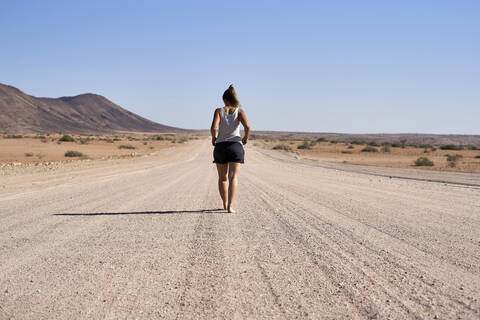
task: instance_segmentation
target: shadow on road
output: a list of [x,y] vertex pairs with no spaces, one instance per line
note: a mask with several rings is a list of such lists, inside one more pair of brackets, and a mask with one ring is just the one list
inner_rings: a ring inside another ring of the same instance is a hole
[[140,215],[159,214],[157,215],[166,214],[184,214],[207,213],[216,213],[222,211],[226,211],[223,209],[204,209],[200,210],[178,210],[156,211],[150,211],[128,212],[104,212],[82,213],[57,213],[52,215],[59,216],[92,216],[113,215]]

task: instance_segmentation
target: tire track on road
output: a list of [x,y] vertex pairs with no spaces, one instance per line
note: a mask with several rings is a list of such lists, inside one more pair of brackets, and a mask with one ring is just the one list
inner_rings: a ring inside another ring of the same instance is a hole
[[[276,204],[284,208],[285,212],[293,213],[299,219],[313,229],[318,231],[309,241],[317,238],[333,250],[330,251],[336,254],[340,260],[337,264],[351,259],[344,254],[348,254],[370,270],[370,276],[368,276],[373,283],[378,282],[376,279],[382,278],[381,274],[392,274],[391,268],[385,269],[380,263],[376,266],[384,268],[383,273],[369,267],[367,261],[372,262],[377,261],[383,251],[378,249],[371,251],[375,254],[369,258],[365,257],[360,258],[356,254],[343,243],[338,240],[341,239],[351,241],[353,246],[360,244],[365,245],[365,239],[356,239],[351,232],[344,231],[338,227],[341,227],[330,219],[326,220],[311,211],[310,208],[317,206],[321,208],[322,206],[304,198],[292,202],[291,198],[295,198],[292,193],[280,193],[281,189],[274,189],[275,184],[267,184],[255,175],[254,180],[258,190],[265,192],[264,199],[267,202],[273,201],[271,205],[272,207]],[[430,299],[434,301],[439,293],[438,290],[434,291],[429,290],[432,283],[440,284],[439,279],[432,278],[423,272],[417,269],[406,268],[394,263],[393,265],[399,266],[404,270],[405,274],[410,273],[422,275],[418,282],[408,285],[412,288],[422,288],[427,290],[418,294],[424,294],[430,291]],[[469,305],[474,303],[473,296],[469,298],[465,295],[466,301],[455,299],[448,292],[452,290],[458,294],[463,295],[457,288],[448,287],[442,292],[446,302],[455,302],[463,309],[478,315],[478,307]],[[398,300],[398,294],[402,295],[398,290],[394,294],[389,289],[388,298],[384,299],[389,301]],[[423,297],[418,296],[417,303],[420,305],[432,305]],[[391,289],[395,288],[385,279],[382,286],[385,290],[389,287]],[[302,224],[296,223],[290,223],[288,229],[295,228]],[[408,301],[413,297],[410,293],[401,300]],[[363,273],[367,276],[364,269],[356,269],[359,274]],[[408,313],[416,308],[414,305],[410,305]],[[336,236],[329,230],[335,230],[339,231]],[[311,204],[308,208],[304,206],[305,202]],[[328,228],[318,228],[326,224]],[[353,268],[357,264],[349,262]],[[306,231],[298,231],[297,234],[302,234]],[[325,235],[320,238],[318,238],[317,234]],[[325,236],[331,239],[327,242]],[[390,259],[389,264],[394,260]],[[361,253],[365,256],[365,251]],[[338,215],[338,211],[334,211]],[[316,218],[318,222],[314,222]]]

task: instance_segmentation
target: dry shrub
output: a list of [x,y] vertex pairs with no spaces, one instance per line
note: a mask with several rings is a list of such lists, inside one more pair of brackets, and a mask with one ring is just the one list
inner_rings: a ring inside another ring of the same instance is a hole
[[84,156],[84,154],[78,151],[68,150],[70,151],[68,151],[63,155],[66,157],[80,157]]
[[417,166],[434,166],[434,162],[429,159],[426,157],[419,157],[414,161],[414,165]]
[[363,152],[379,152],[377,148],[369,146],[368,146],[364,148],[360,151]]
[[117,147],[120,149],[135,149],[135,147],[131,145],[121,145]]
[[279,145],[275,145],[272,149],[274,150],[278,150],[291,151],[292,149],[291,147],[283,144],[277,144]]

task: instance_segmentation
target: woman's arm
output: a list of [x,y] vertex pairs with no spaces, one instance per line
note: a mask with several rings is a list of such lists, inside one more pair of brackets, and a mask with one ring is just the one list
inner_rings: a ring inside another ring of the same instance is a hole
[[211,133],[212,141],[212,145],[215,146],[216,136],[216,131],[220,122],[220,120],[219,109],[217,108],[214,113],[214,115],[210,131]]
[[244,136],[242,140],[243,145],[247,144],[249,136],[250,128],[250,126],[248,120],[244,111],[242,110],[244,109],[239,109],[239,120],[242,124],[244,128]]

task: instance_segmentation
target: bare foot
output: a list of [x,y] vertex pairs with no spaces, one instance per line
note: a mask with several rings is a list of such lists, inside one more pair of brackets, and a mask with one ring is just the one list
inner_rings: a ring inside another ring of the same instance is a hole
[[223,205],[223,209],[226,210],[227,210],[227,205],[225,202]]
[[235,211],[231,206],[229,209],[228,207],[228,213],[236,213],[236,209]]

